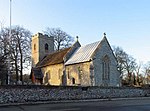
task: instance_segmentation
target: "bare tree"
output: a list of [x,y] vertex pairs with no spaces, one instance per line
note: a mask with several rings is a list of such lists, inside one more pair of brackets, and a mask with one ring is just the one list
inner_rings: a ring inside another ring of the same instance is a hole
[[7,65],[6,56],[1,54],[0,55],[0,81],[1,83],[0,84],[6,84],[7,72]]
[[51,36],[54,37],[55,50],[59,50],[63,48],[65,48],[71,46],[73,41],[73,37],[70,36],[70,35],[63,31],[59,28],[46,28],[46,32],[45,30],[44,33],[50,36],[51,38]]
[[1,78],[0,76],[2,84],[8,84],[8,73],[7,75],[8,71],[8,66],[7,62],[8,64],[7,60],[8,56],[10,53],[8,49],[9,45],[9,31],[6,31],[2,26],[1,24],[0,37],[0,45],[1,43],[0,48],[0,59],[1,57],[0,63],[1,67],[0,65],[1,69],[1,73],[0,74]]
[[145,82],[144,80],[145,84],[150,84],[150,62],[147,62],[144,66],[144,70],[143,73],[144,71],[144,76],[145,80]]
[[113,50],[113,51],[118,63],[118,68],[120,72],[121,77],[123,77],[125,67],[124,66],[125,59],[126,53],[126,51],[125,53],[121,47],[115,47],[114,45]]
[[[19,75],[20,73],[20,81],[23,81],[23,69],[28,67],[27,66],[30,64],[31,58],[31,35],[30,31],[27,31],[29,30],[22,28],[24,27],[16,26],[11,29],[11,36],[9,44],[9,51],[8,48],[4,46],[3,48],[4,52],[8,52],[6,51],[8,50],[11,62],[11,73],[15,72],[16,76],[16,81],[18,81],[19,79]],[[9,31],[10,29],[8,28],[4,28],[2,32],[1,31],[1,36],[2,34],[4,39],[5,38],[5,40],[4,40],[3,43],[4,45],[6,41],[7,43],[7,41],[6,37],[7,39],[9,35]]]
[[17,62],[18,63],[14,66],[17,67],[20,74],[20,81],[23,81],[23,68],[30,62],[31,58],[31,34],[29,30],[28,32],[28,30],[18,26],[16,26],[12,31],[12,47],[11,45],[12,49],[14,46],[15,48],[14,52],[12,50],[12,53],[16,53],[15,55],[17,55],[17,58],[15,58]]
[[124,63],[125,67],[125,69],[128,75],[129,82],[130,86],[132,83],[132,79],[133,75],[132,75],[136,68],[136,64],[137,65],[135,61],[136,61],[132,56],[126,55],[126,59]]
[[141,76],[140,71],[143,63],[142,62],[138,62],[140,63],[136,65],[136,69],[135,70],[137,78],[136,79],[137,85],[140,85],[141,83],[140,78]]
[[113,50],[116,57],[118,63],[118,67],[120,72],[122,76],[126,74],[128,77],[127,76],[128,80],[128,82],[131,86],[132,82],[133,72],[134,72],[137,64],[136,65],[136,60],[131,56],[126,53],[122,48],[118,47],[113,47]]

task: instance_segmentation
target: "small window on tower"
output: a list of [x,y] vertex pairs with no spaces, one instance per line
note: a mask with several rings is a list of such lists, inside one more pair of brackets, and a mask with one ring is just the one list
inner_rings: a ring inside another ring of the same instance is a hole
[[48,51],[48,44],[46,42],[45,47],[45,51]]
[[36,51],[36,44],[34,44],[34,51]]

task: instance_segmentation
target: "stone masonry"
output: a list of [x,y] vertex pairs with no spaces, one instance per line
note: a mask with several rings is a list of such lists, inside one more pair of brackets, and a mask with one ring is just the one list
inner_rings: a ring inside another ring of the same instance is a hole
[[102,75],[103,72],[102,67],[103,57],[107,55],[109,57],[110,61],[110,71],[109,80],[107,82],[109,87],[110,86],[118,86],[120,85],[120,81],[119,74],[120,74],[118,70],[117,69],[117,62],[115,56],[114,57],[113,52],[106,38],[104,38],[101,42],[100,47],[99,45],[99,50],[97,50],[97,51],[93,58],[94,72],[95,76],[94,74],[95,78],[94,76],[95,80],[95,86],[99,86],[103,84]]
[[76,100],[91,99],[114,98],[118,98],[135,97],[139,97],[150,96],[150,89],[136,88],[122,87],[78,87],[72,86],[68,87],[58,86],[0,86],[0,104],[13,103],[22,103],[31,102],[46,101],[65,100]]

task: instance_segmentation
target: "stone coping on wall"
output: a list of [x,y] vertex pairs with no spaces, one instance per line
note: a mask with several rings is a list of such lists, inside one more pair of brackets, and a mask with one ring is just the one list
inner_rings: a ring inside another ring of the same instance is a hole
[[44,85],[0,85],[0,89],[3,88],[7,89],[14,88],[30,89],[48,89],[55,88],[64,89],[68,88],[75,89],[84,89],[93,88],[108,89],[150,89],[150,87],[136,87],[130,86],[116,87],[108,86],[110,87],[98,86],[58,86]]

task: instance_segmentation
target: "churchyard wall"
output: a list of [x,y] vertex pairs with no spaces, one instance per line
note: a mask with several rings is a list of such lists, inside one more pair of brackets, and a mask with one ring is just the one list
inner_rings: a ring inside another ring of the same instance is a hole
[[94,99],[103,99],[120,98],[139,97],[146,97],[150,96],[150,88],[139,88],[121,87],[86,87],[68,86],[34,86],[36,85],[23,86],[19,85],[21,86],[0,86],[0,104],[13,103],[19,103],[34,102],[49,101],[68,100],[75,100]]

